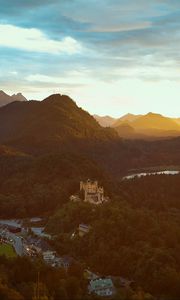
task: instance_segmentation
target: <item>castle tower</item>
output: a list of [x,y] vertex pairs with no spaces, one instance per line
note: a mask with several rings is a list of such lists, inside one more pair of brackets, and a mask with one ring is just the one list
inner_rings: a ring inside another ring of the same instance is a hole
[[92,181],[89,179],[85,182],[81,181],[80,184],[80,191],[84,191],[84,200],[85,202],[89,202],[95,204],[99,204],[103,202],[104,200],[104,191],[103,187],[98,187],[98,181]]

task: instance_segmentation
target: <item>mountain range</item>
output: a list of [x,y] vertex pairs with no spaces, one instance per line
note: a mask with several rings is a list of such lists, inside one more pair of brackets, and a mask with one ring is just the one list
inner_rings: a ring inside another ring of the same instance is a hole
[[110,117],[106,116],[104,117],[94,116],[101,126],[108,127],[108,126],[112,127],[116,130],[120,137],[128,138],[133,139],[151,139],[173,137],[180,136],[180,118],[172,118],[166,117],[162,115],[149,112],[151,113],[144,115],[140,115],[128,114],[116,119],[111,118],[111,123],[105,121]]
[[27,101],[27,100],[22,94],[22,93],[13,94],[12,96],[9,95],[4,92],[5,91],[0,90],[0,107],[8,104],[15,101]]
[[[142,141],[156,133],[156,138],[163,133],[165,138],[165,132],[168,138],[170,134],[177,136],[180,131],[178,123],[174,120],[155,114],[150,113],[144,116],[127,115],[110,127],[104,128],[89,113],[78,107],[72,99],[66,95],[54,94],[41,101],[16,101],[1,107],[0,108],[0,145],[6,148],[6,153],[17,153],[24,155],[46,155],[50,153],[71,153],[83,156],[88,157],[89,161],[96,161],[112,172],[116,169],[121,170],[127,166],[133,161],[131,167],[137,167],[142,153],[147,152],[147,149],[152,148],[152,161],[154,154],[154,147],[165,149],[162,144],[147,144]],[[124,140],[118,137],[124,137],[128,140]],[[140,139],[134,142],[131,139]],[[170,143],[165,147],[168,149]]]
[[[173,137],[180,136],[180,118],[169,118],[162,115],[153,113],[149,113],[145,115],[135,115],[129,113],[117,119],[110,116],[106,116],[102,117],[94,114],[94,117],[97,121],[100,126],[105,127],[113,127],[120,137],[128,139],[155,139]],[[22,139],[22,134],[19,129],[23,126],[24,132],[29,131],[29,135],[33,128],[32,128],[39,120],[38,116],[36,121],[32,116],[34,110],[39,112],[48,106],[47,101],[45,106],[40,103],[42,102],[34,101],[30,101],[30,104],[27,106],[18,106],[18,104],[12,105],[10,109],[8,107],[8,115],[6,119],[7,121],[10,114],[12,119],[7,122],[9,125],[5,126],[5,130],[0,129],[0,139],[3,138],[3,134],[7,134],[8,130],[6,127],[11,127],[9,122],[11,123],[14,121],[16,124],[11,131],[10,129],[11,135],[16,135],[16,139],[20,134]],[[0,90],[0,107],[2,107],[13,102],[27,102],[27,99],[20,93],[14,94],[11,96]],[[77,128],[72,126],[75,136],[80,134],[81,135],[84,130],[87,132],[89,131],[84,129],[87,127],[82,125],[84,121],[80,124],[81,133],[77,132]],[[25,113],[26,117],[27,124],[23,124],[24,120],[21,120],[20,112],[23,108]],[[48,129],[46,124],[41,122],[39,129],[46,128],[48,132],[51,126],[49,122]],[[59,126],[59,130],[61,129],[61,134],[59,131],[56,138],[64,135],[64,130],[63,126]],[[56,126],[62,122],[59,118],[56,121]],[[6,108],[0,115],[4,114],[2,115],[2,121],[4,118]],[[65,135],[67,136],[67,130],[69,126],[66,126],[66,131]],[[18,112],[15,112],[17,105],[18,107]],[[38,134],[38,129],[33,130]],[[92,134],[93,136],[96,131],[93,131]],[[52,108],[50,111],[53,116]],[[50,114],[48,114],[48,118],[50,118]],[[61,101],[63,104],[63,97]],[[54,114],[55,112],[55,105],[54,107]],[[15,121],[19,119],[20,118],[18,122]],[[14,112],[9,112],[12,110]],[[51,117],[54,119],[54,116]],[[96,125],[97,130],[97,122]]]

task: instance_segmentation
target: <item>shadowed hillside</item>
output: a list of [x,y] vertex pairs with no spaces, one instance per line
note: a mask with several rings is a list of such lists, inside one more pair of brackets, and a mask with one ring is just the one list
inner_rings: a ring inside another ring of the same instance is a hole
[[61,95],[53,95],[42,101],[14,102],[0,109],[0,120],[1,125],[0,130],[0,142],[28,151],[37,152],[40,147],[44,151],[52,149],[51,150],[55,151],[55,147],[59,145],[63,146],[63,143],[67,143],[73,139],[79,140],[84,139],[97,139],[104,140],[112,138],[116,138],[116,132],[112,129],[103,129],[94,119],[91,115],[76,106],[75,102],[67,96]]

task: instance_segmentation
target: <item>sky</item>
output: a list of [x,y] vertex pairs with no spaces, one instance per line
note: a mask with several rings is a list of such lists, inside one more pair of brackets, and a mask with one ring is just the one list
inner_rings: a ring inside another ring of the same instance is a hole
[[129,112],[137,114],[141,113],[154,112],[170,116],[180,117],[180,0],[97,0],[4,0],[0,0],[0,89],[10,94],[21,92],[29,99],[41,100],[51,94],[56,93],[66,94],[75,100],[78,105],[92,114],[107,115],[118,117]]

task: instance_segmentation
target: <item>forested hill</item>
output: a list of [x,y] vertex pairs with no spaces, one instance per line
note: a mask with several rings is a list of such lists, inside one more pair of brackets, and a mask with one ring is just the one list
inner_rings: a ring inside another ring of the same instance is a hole
[[96,179],[102,182],[106,190],[110,193],[111,187],[115,191],[113,184],[118,184],[119,179],[131,169],[147,168],[157,166],[180,165],[180,138],[169,140],[150,142],[139,140],[135,141],[131,141],[120,139],[112,128],[102,128],[92,116],[77,106],[74,101],[67,96],[57,95],[52,95],[43,101],[14,102],[1,108],[0,110],[0,214],[4,217],[9,217],[33,215],[44,213],[50,214],[54,210],[68,200],[69,195],[76,190],[80,180],[89,178]]
[[90,114],[78,107],[74,101],[67,96],[58,94],[49,97],[42,101],[14,102],[4,107],[0,108],[0,144],[7,144],[24,150],[28,152],[38,151],[38,148],[45,151],[51,149],[51,150],[66,141],[70,142],[71,140],[89,139],[108,140],[106,139],[116,138],[117,135],[113,129],[104,129],[98,124]]

